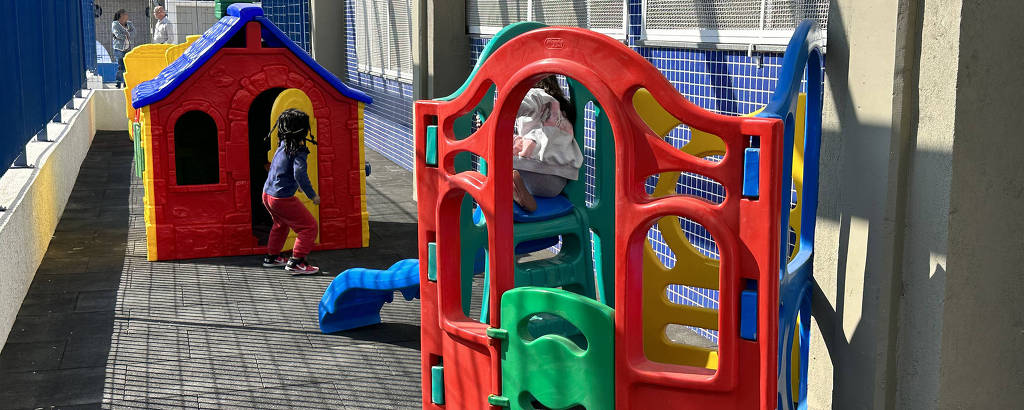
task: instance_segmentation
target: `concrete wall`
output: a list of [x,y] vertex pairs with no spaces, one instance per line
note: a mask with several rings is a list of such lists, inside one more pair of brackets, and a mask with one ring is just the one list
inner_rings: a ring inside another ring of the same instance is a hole
[[347,75],[347,68],[345,40],[346,27],[345,10],[345,1],[339,0],[310,0],[312,55],[316,61],[344,81]]
[[128,120],[125,116],[126,110],[126,101],[123,93],[123,89],[96,89],[92,91],[95,102],[95,111],[96,129],[102,130],[123,131],[127,131],[129,126]]
[[414,72],[413,95],[414,100],[429,99],[446,96],[458,89],[468,76],[471,70],[468,64],[461,63],[470,61],[469,52],[469,40],[466,34],[466,0],[413,0],[413,56]]
[[1018,73],[1024,60],[1024,35],[1015,16],[1024,15],[1024,4],[1010,0],[983,2],[967,0],[835,0],[830,7],[821,190],[815,264],[814,332],[810,368],[810,408],[1014,408],[1024,399],[1024,356],[1018,352],[1024,344],[1024,315],[1019,314],[1024,286],[1019,270],[1024,262],[1024,224],[1018,206],[1024,193],[1024,145],[1019,136],[1024,124],[1014,105],[1024,87],[1024,77]]
[[8,208],[0,214],[0,257],[4,262],[0,274],[0,347],[5,343],[29,286],[40,263],[76,181],[79,168],[87,153],[96,130],[94,115],[96,105],[95,93],[86,90],[85,99],[75,99],[76,110],[65,110],[61,113],[66,124],[48,124],[49,138],[54,142],[31,142],[27,147],[29,163],[35,168],[9,170],[0,181],[0,203]]
[[956,98],[949,223],[949,252],[944,293],[937,295],[943,299],[940,373],[938,377],[938,408],[1019,408],[1024,400],[1024,275],[1024,219],[1021,202],[1024,197],[1024,142],[1022,138],[1024,119],[1020,112],[1020,101],[1024,86],[1024,31],[1020,27],[1024,3],[1018,0],[963,0],[960,12],[959,31],[960,55],[955,85]]
[[894,103],[899,93],[894,82],[896,74],[899,5],[885,0],[836,0],[830,6],[823,127],[822,160],[814,275],[817,285],[814,296],[809,391],[809,408],[884,408],[886,400],[885,391],[889,382],[887,365],[894,356],[890,345],[897,238],[893,222],[899,214],[900,170],[906,131],[894,114]]

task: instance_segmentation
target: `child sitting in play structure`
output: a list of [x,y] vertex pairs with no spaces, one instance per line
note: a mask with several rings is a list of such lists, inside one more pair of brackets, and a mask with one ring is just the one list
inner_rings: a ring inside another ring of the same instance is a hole
[[516,131],[513,141],[513,200],[529,213],[537,209],[536,197],[553,197],[559,195],[569,180],[577,180],[583,160],[583,155],[574,138],[573,125],[575,118],[575,111],[571,103],[564,95],[554,75],[541,79],[526,95],[518,112],[516,122]]
[[[305,258],[313,248],[318,229],[316,220],[302,202],[294,195],[299,188],[316,205],[320,205],[320,198],[313,189],[307,173],[307,157],[310,152],[306,145],[307,140],[315,145],[315,141],[310,133],[310,123],[308,115],[304,112],[296,109],[289,109],[282,112],[271,131],[277,130],[280,142],[271,162],[267,179],[264,185],[262,200],[273,221],[267,244],[267,254],[263,259],[263,267],[283,267],[294,275],[315,274],[319,272],[319,268],[308,263]],[[286,260],[282,251],[290,229],[297,233],[291,257]]]

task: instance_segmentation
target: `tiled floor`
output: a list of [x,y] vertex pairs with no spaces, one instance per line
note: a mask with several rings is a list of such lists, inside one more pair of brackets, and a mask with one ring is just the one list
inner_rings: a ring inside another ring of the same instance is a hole
[[73,193],[0,357],[0,408],[77,407],[246,407],[406,409],[419,407],[419,301],[406,302],[399,296],[382,310],[384,324],[334,335],[322,335],[317,328],[317,302],[336,273],[350,267],[386,268],[391,262],[416,256],[415,205],[411,198],[411,174],[372,151],[365,153],[373,169],[368,181],[371,248],[313,253],[310,258],[331,274],[322,276],[292,277],[280,270],[257,267],[255,257],[241,257],[165,262],[146,262],[140,183],[131,177],[132,146],[125,133],[99,132],[83,165]]

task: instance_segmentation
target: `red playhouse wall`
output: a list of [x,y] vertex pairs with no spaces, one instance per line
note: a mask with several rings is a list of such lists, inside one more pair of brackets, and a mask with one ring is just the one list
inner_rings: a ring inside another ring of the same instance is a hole
[[[298,88],[311,99],[317,123],[318,154],[320,239],[317,250],[362,247],[362,240],[360,144],[358,102],[342,95],[285,48],[256,48],[222,48],[166,98],[150,106],[153,161],[155,215],[158,260],[258,254],[266,252],[252,234],[250,194],[248,111],[252,102],[260,93],[273,88]],[[217,124],[220,176],[218,185],[175,186],[173,130],[177,118],[190,110],[200,110],[209,114]],[[247,28],[258,28],[258,23],[251,22]]]

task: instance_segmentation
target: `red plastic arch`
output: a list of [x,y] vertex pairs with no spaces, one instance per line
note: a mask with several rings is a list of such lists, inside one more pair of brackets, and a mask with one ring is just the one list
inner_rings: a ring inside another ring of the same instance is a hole
[[[778,289],[783,121],[773,119],[724,116],[705,111],[682,97],[659,71],[638,54],[608,37],[579,28],[548,28],[528,32],[509,41],[486,60],[463,93],[451,101],[417,101],[415,115],[421,279],[424,408],[443,408],[431,403],[430,368],[444,359],[446,401],[457,408],[485,408],[489,394],[501,394],[499,345],[485,333],[488,327],[498,327],[500,294],[513,287],[511,153],[513,126],[520,103],[533,83],[548,74],[564,74],[585,85],[606,112],[615,137],[616,169],[616,330],[616,408],[656,408],[671,403],[679,408],[775,408],[777,391]],[[718,241],[721,254],[720,347],[720,364],[717,372],[652,362],[644,357],[641,336],[641,299],[643,242],[652,223],[664,215],[681,215],[704,225]],[[477,200],[487,220],[490,255],[490,324],[482,324],[465,317],[461,307],[459,269],[459,210],[464,192]],[[726,156],[716,164],[685,155],[651,132],[632,106],[633,93],[645,87],[667,111],[691,127],[718,135],[726,144]],[[718,205],[682,196],[651,198],[643,189],[645,177],[667,171],[685,171],[707,175],[724,185],[727,199]],[[454,140],[453,122],[474,108],[492,84],[499,90],[494,112],[476,133],[463,140]],[[756,341],[739,338],[739,297],[746,279],[757,280],[759,313]],[[760,197],[742,198],[743,153],[750,136],[760,138]],[[488,176],[472,171],[453,173],[453,156],[466,150],[488,161]],[[427,126],[437,124],[438,167],[425,163]],[[436,242],[437,282],[428,281],[429,242]]]

